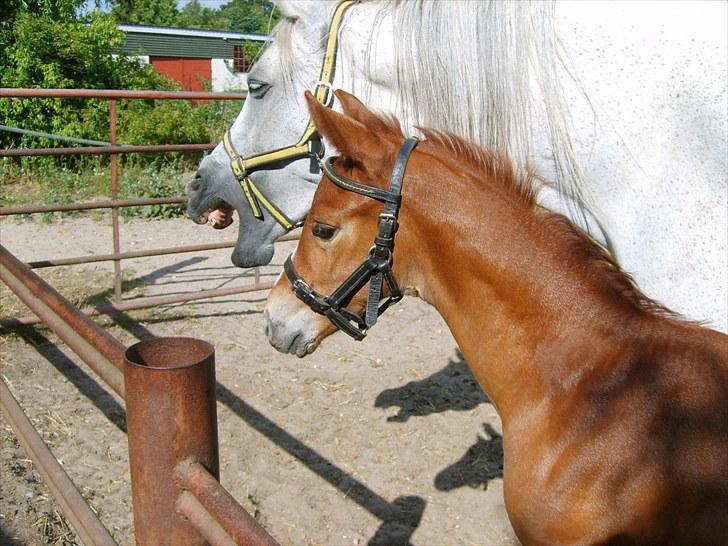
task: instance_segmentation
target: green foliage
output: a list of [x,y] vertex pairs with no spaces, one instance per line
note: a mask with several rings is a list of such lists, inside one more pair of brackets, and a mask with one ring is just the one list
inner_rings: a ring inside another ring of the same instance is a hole
[[[205,8],[194,0],[178,11],[175,0],[111,0],[112,14],[97,10],[83,14],[84,0],[0,0],[0,87],[175,90],[178,84],[157,74],[152,67],[135,59],[114,54],[124,37],[117,27],[119,21],[144,24],[258,33],[267,33],[277,19],[271,3],[258,0],[234,0],[217,10]],[[0,159],[0,205],[5,206],[34,203],[76,202],[110,197],[108,157],[68,156],[63,158]],[[242,107],[238,101],[212,101],[208,102],[117,100],[117,142],[125,144],[159,144],[217,142]],[[0,99],[0,124],[72,137],[104,141],[109,141],[109,108],[107,99]],[[161,197],[182,195],[184,184],[181,172],[195,168],[202,154],[120,155],[120,191],[123,197]],[[0,131],[0,146],[7,148],[65,146],[54,140],[20,135]],[[166,205],[122,210],[124,216],[165,217],[181,213],[182,207]],[[246,56],[255,58],[259,45],[246,45]]]
[[274,9],[274,3],[270,1],[252,0],[232,0],[216,10],[202,7],[199,0],[192,0],[184,6],[179,15],[179,27],[229,31],[247,33],[268,34],[280,17],[279,12]]
[[188,101],[128,101],[126,109],[118,118],[120,141],[143,145],[161,143],[192,143],[213,142],[219,140],[225,129],[232,122],[242,106],[240,102],[222,101],[214,101],[198,104]]
[[[120,183],[121,194],[122,198],[148,198],[177,197],[183,195],[185,182],[184,173],[179,171],[174,165],[166,161],[162,161],[149,165],[137,165],[125,167]],[[164,219],[185,215],[185,205],[163,205],[157,204],[140,207],[125,208],[120,210],[121,215],[126,218],[137,217],[151,219]]]
[[148,24],[158,26],[173,27],[178,26],[179,20],[179,13],[177,9],[175,0],[114,0],[110,3],[112,6],[111,14],[119,21],[123,23],[140,24]]
[[[70,169],[62,166],[50,165],[41,172],[29,171],[10,161],[0,159],[0,179],[4,180],[0,188],[0,206],[17,206],[27,204],[46,204],[75,203],[97,200],[108,200],[111,196],[109,166],[101,163],[98,158],[85,157],[81,161],[80,168]],[[120,199],[140,198],[177,197],[183,195],[185,183],[190,171],[186,171],[173,161],[161,157],[150,163],[132,160],[119,169],[118,185]],[[119,213],[126,218],[142,218],[153,219],[180,216],[184,214],[184,205],[148,205],[150,206],[122,208]],[[88,214],[88,212],[62,213],[66,215]],[[91,213],[101,215],[106,213],[97,211]],[[54,215],[48,215],[46,219],[51,220]]]
[[[150,66],[126,57],[116,57],[111,54],[122,40],[122,33],[118,30],[114,19],[97,11],[90,14],[86,20],[76,17],[74,8],[82,2],[75,0],[46,0],[31,8],[21,3],[9,15],[8,22],[0,26],[0,43],[4,52],[0,59],[0,87],[144,89],[168,89],[172,87],[170,82],[160,77]],[[4,99],[0,101],[0,124],[94,140],[108,140],[109,129],[107,100],[56,99]],[[1,132],[0,144],[6,147],[23,145],[48,146],[53,145],[51,141]]]
[[265,0],[231,0],[217,9],[204,8],[198,0],[190,0],[179,12],[176,0],[110,0],[111,13],[120,23],[142,24],[160,26],[229,31],[247,33],[267,34],[279,18],[278,12],[274,10],[274,2]]

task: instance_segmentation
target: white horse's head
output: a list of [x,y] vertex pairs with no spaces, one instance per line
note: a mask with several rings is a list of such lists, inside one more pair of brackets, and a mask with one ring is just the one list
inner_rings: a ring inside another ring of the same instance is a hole
[[[239,156],[248,157],[292,145],[301,137],[308,123],[308,113],[302,94],[315,81],[322,54],[321,43],[328,27],[329,2],[280,2],[284,18],[275,29],[267,46],[248,75],[248,97],[240,113],[230,129],[230,140]],[[203,159],[195,176],[187,185],[187,213],[194,219],[201,217],[209,210],[225,202],[238,210],[238,240],[232,255],[232,262],[242,268],[267,264],[273,256],[273,242],[287,231],[268,211],[262,209],[263,219],[256,218],[242,188],[231,167],[231,159],[221,142],[211,154]],[[308,159],[289,163],[280,170],[260,170],[249,175],[252,181],[278,209],[294,222],[302,219],[308,210],[319,175]]]
[[[309,117],[303,96],[304,90],[313,88],[321,66],[330,16],[337,2],[283,1],[279,3],[283,18],[274,30],[266,47],[248,75],[248,98],[229,132],[231,143],[237,153],[246,158],[293,145],[300,139],[307,127]],[[244,268],[267,264],[273,257],[273,242],[287,231],[267,209],[261,208],[262,218],[256,218],[241,185],[231,167],[231,158],[221,142],[201,163],[195,177],[188,183],[186,191],[189,199],[187,211],[190,217],[197,220],[209,210],[226,203],[237,209],[239,220],[238,238],[232,257],[233,263]],[[319,176],[317,164],[308,158],[268,166],[249,175],[252,182],[278,210],[295,223],[306,216]]]
[[[411,135],[416,124],[454,132],[490,147],[508,152],[514,158],[527,158],[531,135],[525,122],[532,107],[529,98],[532,49],[556,59],[552,43],[533,45],[534,36],[548,35],[548,6],[501,2],[497,0],[444,3],[404,1],[355,3],[343,16],[341,25],[333,34],[338,37],[334,78],[326,83],[353,93],[376,110],[395,113]],[[330,37],[330,21],[343,2],[332,0],[281,0],[278,5],[284,18],[274,30],[270,42],[248,75],[249,97],[229,132],[232,152],[246,159],[300,143],[307,130],[309,116],[303,100],[304,89],[315,90]],[[196,177],[188,185],[188,214],[196,220],[210,209],[227,203],[239,211],[239,237],[231,261],[244,267],[267,264],[273,256],[273,242],[287,230],[270,211],[261,210],[256,217],[232,168],[230,154],[221,143],[201,164]],[[303,219],[309,208],[319,173],[315,160],[289,159],[256,167],[249,179],[280,213],[295,223]],[[558,134],[562,124],[554,124],[550,134]],[[457,33],[459,47],[453,47],[452,34]],[[553,146],[554,150],[570,149],[568,145]]]

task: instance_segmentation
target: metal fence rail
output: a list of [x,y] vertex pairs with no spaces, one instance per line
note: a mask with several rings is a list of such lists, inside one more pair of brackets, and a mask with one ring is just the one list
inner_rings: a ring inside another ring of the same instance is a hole
[[[109,100],[110,138],[108,146],[89,146],[54,148],[24,148],[0,150],[0,157],[12,157],[81,154],[111,154],[110,174],[111,178],[111,200],[86,203],[48,205],[44,204],[13,207],[0,207],[0,216],[54,212],[63,212],[98,209],[111,209],[112,221],[112,253],[68,258],[54,258],[47,260],[31,262],[31,267],[43,267],[109,261],[114,263],[114,304],[119,308],[126,303],[122,299],[122,260],[134,257],[151,256],[174,253],[172,249],[161,249],[122,253],[120,240],[118,211],[120,207],[166,204],[182,204],[188,200],[184,196],[165,198],[123,200],[118,198],[118,172],[116,156],[122,153],[153,153],[187,151],[204,151],[213,149],[215,145],[210,143],[143,146],[116,145],[116,99],[192,100],[240,100],[246,97],[245,93],[188,92],[178,91],[56,89],[0,88],[0,98],[101,98]],[[196,292],[193,300],[204,299],[218,296],[217,291],[208,290]],[[6,326],[28,324],[28,316],[15,320],[4,319],[0,322]],[[200,245],[175,247],[177,252],[189,252],[201,250]],[[261,290],[269,288],[269,284],[258,283],[256,274],[256,289]],[[213,248],[229,248],[234,246],[234,242],[226,242]],[[146,306],[158,305],[154,299],[146,298]],[[241,287],[237,293],[251,292],[251,287]],[[175,303],[192,300],[183,295]],[[110,311],[115,311],[115,307],[105,306]],[[144,306],[135,306],[138,310]]]
[[[116,154],[211,149],[213,145],[117,146],[115,99],[242,99],[244,94],[181,92],[86,90],[0,89],[0,97],[71,97],[106,98],[110,100],[110,145],[72,148],[0,150],[0,156],[54,155],[60,153],[111,153],[111,200],[73,205],[36,205],[0,208],[0,215],[111,208],[113,225],[113,254],[33,261],[33,268],[101,261],[114,261],[116,303],[80,311],[0,244],[0,279],[38,316],[2,321],[3,327],[44,322],[121,397],[126,399],[133,495],[135,535],[140,543],[198,546],[206,543],[274,546],[278,543],[252,518],[218,482],[217,431],[215,396],[214,351],[205,342],[184,338],[152,339],[127,348],[85,316],[267,289],[273,284],[256,282],[250,286],[121,301],[121,259],[232,247],[233,242],[121,253],[119,242],[118,207],[185,202],[185,197],[131,200],[118,199]],[[69,521],[85,545],[116,544],[31,425],[4,381],[0,381],[0,405],[25,449],[36,464]],[[158,499],[160,490],[172,493],[162,500]],[[175,413],[166,415],[163,408],[176,408]],[[193,436],[184,436],[182,429],[195,431]],[[199,426],[189,427],[189,423],[199,421]],[[157,428],[150,425],[157,418]]]
[[[139,543],[193,546],[205,544],[205,538],[216,544],[237,544],[255,546],[276,546],[277,542],[241,507],[216,479],[219,472],[215,396],[214,351],[207,343],[189,338],[160,338],[144,341],[127,348],[82,314],[49,285],[0,244],[0,279],[47,322],[48,326],[118,394],[126,400],[134,508],[135,534]],[[114,544],[113,540],[42,441],[3,381],[0,381],[0,404],[21,443],[38,467],[69,521],[86,545]],[[160,497],[160,491],[169,493]]]
[[33,461],[36,469],[61,507],[64,514],[84,544],[91,545],[113,545],[117,544],[80,493],[63,468],[44,442],[27,417],[3,380],[0,380],[0,408],[13,429],[20,444]]

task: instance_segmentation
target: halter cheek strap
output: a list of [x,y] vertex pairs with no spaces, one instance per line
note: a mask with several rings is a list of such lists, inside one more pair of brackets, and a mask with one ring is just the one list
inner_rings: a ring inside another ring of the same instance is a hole
[[[229,128],[223,136],[223,145],[230,159],[230,166],[241,186],[255,218],[263,220],[262,208],[267,210],[276,221],[289,231],[303,224],[303,220],[294,222],[269,200],[249,176],[254,171],[266,169],[279,169],[294,161],[305,158],[311,158],[316,164],[323,157],[324,151],[323,143],[317,133],[313,120],[309,119],[307,126],[299,140],[293,145],[255,155],[244,157],[237,153],[232,142]],[[332,84],[334,75],[339,30],[345,11],[358,0],[343,0],[336,7],[332,15],[327,38],[327,43],[319,78],[314,89],[314,96],[322,104],[330,108],[333,102]]]
[[[368,329],[376,323],[379,316],[391,305],[401,300],[403,294],[394,276],[392,269],[394,238],[398,224],[397,220],[401,201],[401,192],[406,166],[410,155],[419,141],[415,138],[408,138],[403,144],[397,156],[391,176],[389,190],[384,190],[357,182],[342,176],[333,169],[333,164],[336,158],[330,158],[323,163],[322,167],[328,178],[339,187],[383,202],[385,207],[379,217],[377,235],[366,259],[331,295],[325,296],[315,291],[297,272],[290,256],[285,261],[284,270],[297,297],[314,311],[327,317],[333,324],[356,340],[360,340],[364,338]],[[346,304],[369,281],[369,288],[366,306],[363,316],[347,308]],[[388,286],[390,293],[386,301],[380,302],[384,281]]]

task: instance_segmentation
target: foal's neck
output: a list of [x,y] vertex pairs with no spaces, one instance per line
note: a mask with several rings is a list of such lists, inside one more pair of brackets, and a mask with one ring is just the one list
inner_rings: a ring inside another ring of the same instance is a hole
[[432,171],[432,161],[426,175],[418,174],[415,161],[413,183],[405,185],[400,231],[395,252],[395,267],[402,267],[402,281],[436,307],[448,324],[474,373],[505,420],[509,412],[532,404],[540,398],[556,395],[555,390],[562,389],[588,371],[587,366],[599,361],[598,352],[609,350],[608,338],[623,331],[625,322],[633,318],[629,305],[613,302],[590,270],[567,263],[571,258],[568,249],[534,212],[532,203],[520,192],[491,176],[482,181],[440,164]]

